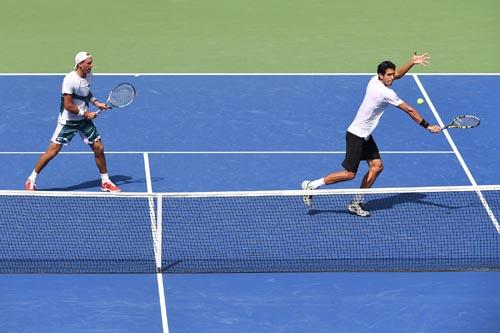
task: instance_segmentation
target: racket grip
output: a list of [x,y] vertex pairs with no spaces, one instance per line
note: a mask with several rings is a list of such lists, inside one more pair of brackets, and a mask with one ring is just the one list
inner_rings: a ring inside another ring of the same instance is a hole
[[111,106],[107,105],[107,109],[99,109],[95,112],[96,114],[96,116],[100,114],[102,112],[106,110],[108,110],[112,108]]

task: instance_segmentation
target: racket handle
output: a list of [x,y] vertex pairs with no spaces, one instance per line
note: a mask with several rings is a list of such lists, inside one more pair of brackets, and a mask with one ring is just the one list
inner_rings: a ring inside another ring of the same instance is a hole
[[95,112],[96,114],[96,116],[100,114],[102,112],[106,110],[112,109],[113,108],[109,105],[107,105],[107,109],[99,109]]

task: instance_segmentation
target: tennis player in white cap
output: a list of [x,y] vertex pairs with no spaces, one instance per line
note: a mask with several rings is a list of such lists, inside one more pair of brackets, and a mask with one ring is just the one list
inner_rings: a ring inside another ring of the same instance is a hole
[[38,175],[43,169],[60,151],[63,145],[67,145],[78,132],[83,141],[90,146],[94,153],[97,167],[100,173],[101,181],[101,190],[109,192],[119,192],[120,188],[111,181],[108,175],[107,166],[104,151],[104,146],[102,143],[96,127],[92,120],[96,117],[96,113],[89,111],[89,105],[92,104],[101,110],[107,108],[106,104],[98,101],[93,95],[91,91],[91,85],[93,61],[92,55],[87,52],[83,51],[76,54],[74,62],[74,70],[67,74],[63,80],[60,113],[58,118],[57,125],[48,148],[40,157],[34,168],[32,173],[28,178],[25,184],[25,189],[33,192],[36,188],[36,180]]

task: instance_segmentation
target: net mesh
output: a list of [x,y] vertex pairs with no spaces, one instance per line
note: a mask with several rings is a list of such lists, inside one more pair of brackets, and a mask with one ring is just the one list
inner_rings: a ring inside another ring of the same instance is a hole
[[[500,229],[496,218],[500,213],[500,186],[484,187],[451,188],[385,189],[362,191],[348,190],[307,192],[314,194],[313,210],[308,210],[302,201],[303,191],[216,193],[183,193],[98,195],[87,193],[61,195],[56,193],[29,195],[22,193],[0,193],[0,204],[2,211],[0,227],[0,272],[125,273],[153,273],[159,270],[169,273],[236,272],[367,271],[415,271],[500,270]],[[363,218],[349,214],[345,208],[351,199],[363,194],[366,209],[371,212],[371,217]]]
[[7,273],[104,273],[137,272],[155,272],[152,226],[156,218],[150,208],[150,201],[154,198],[127,196],[90,196],[26,195],[16,195],[2,194],[0,198],[1,213],[0,224],[0,272]]

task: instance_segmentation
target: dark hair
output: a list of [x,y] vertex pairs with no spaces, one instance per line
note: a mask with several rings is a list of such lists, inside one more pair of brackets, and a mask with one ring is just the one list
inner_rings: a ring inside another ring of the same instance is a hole
[[390,61],[386,60],[379,64],[377,68],[377,73],[380,74],[384,75],[387,69],[391,69],[395,70],[396,68],[395,64]]

